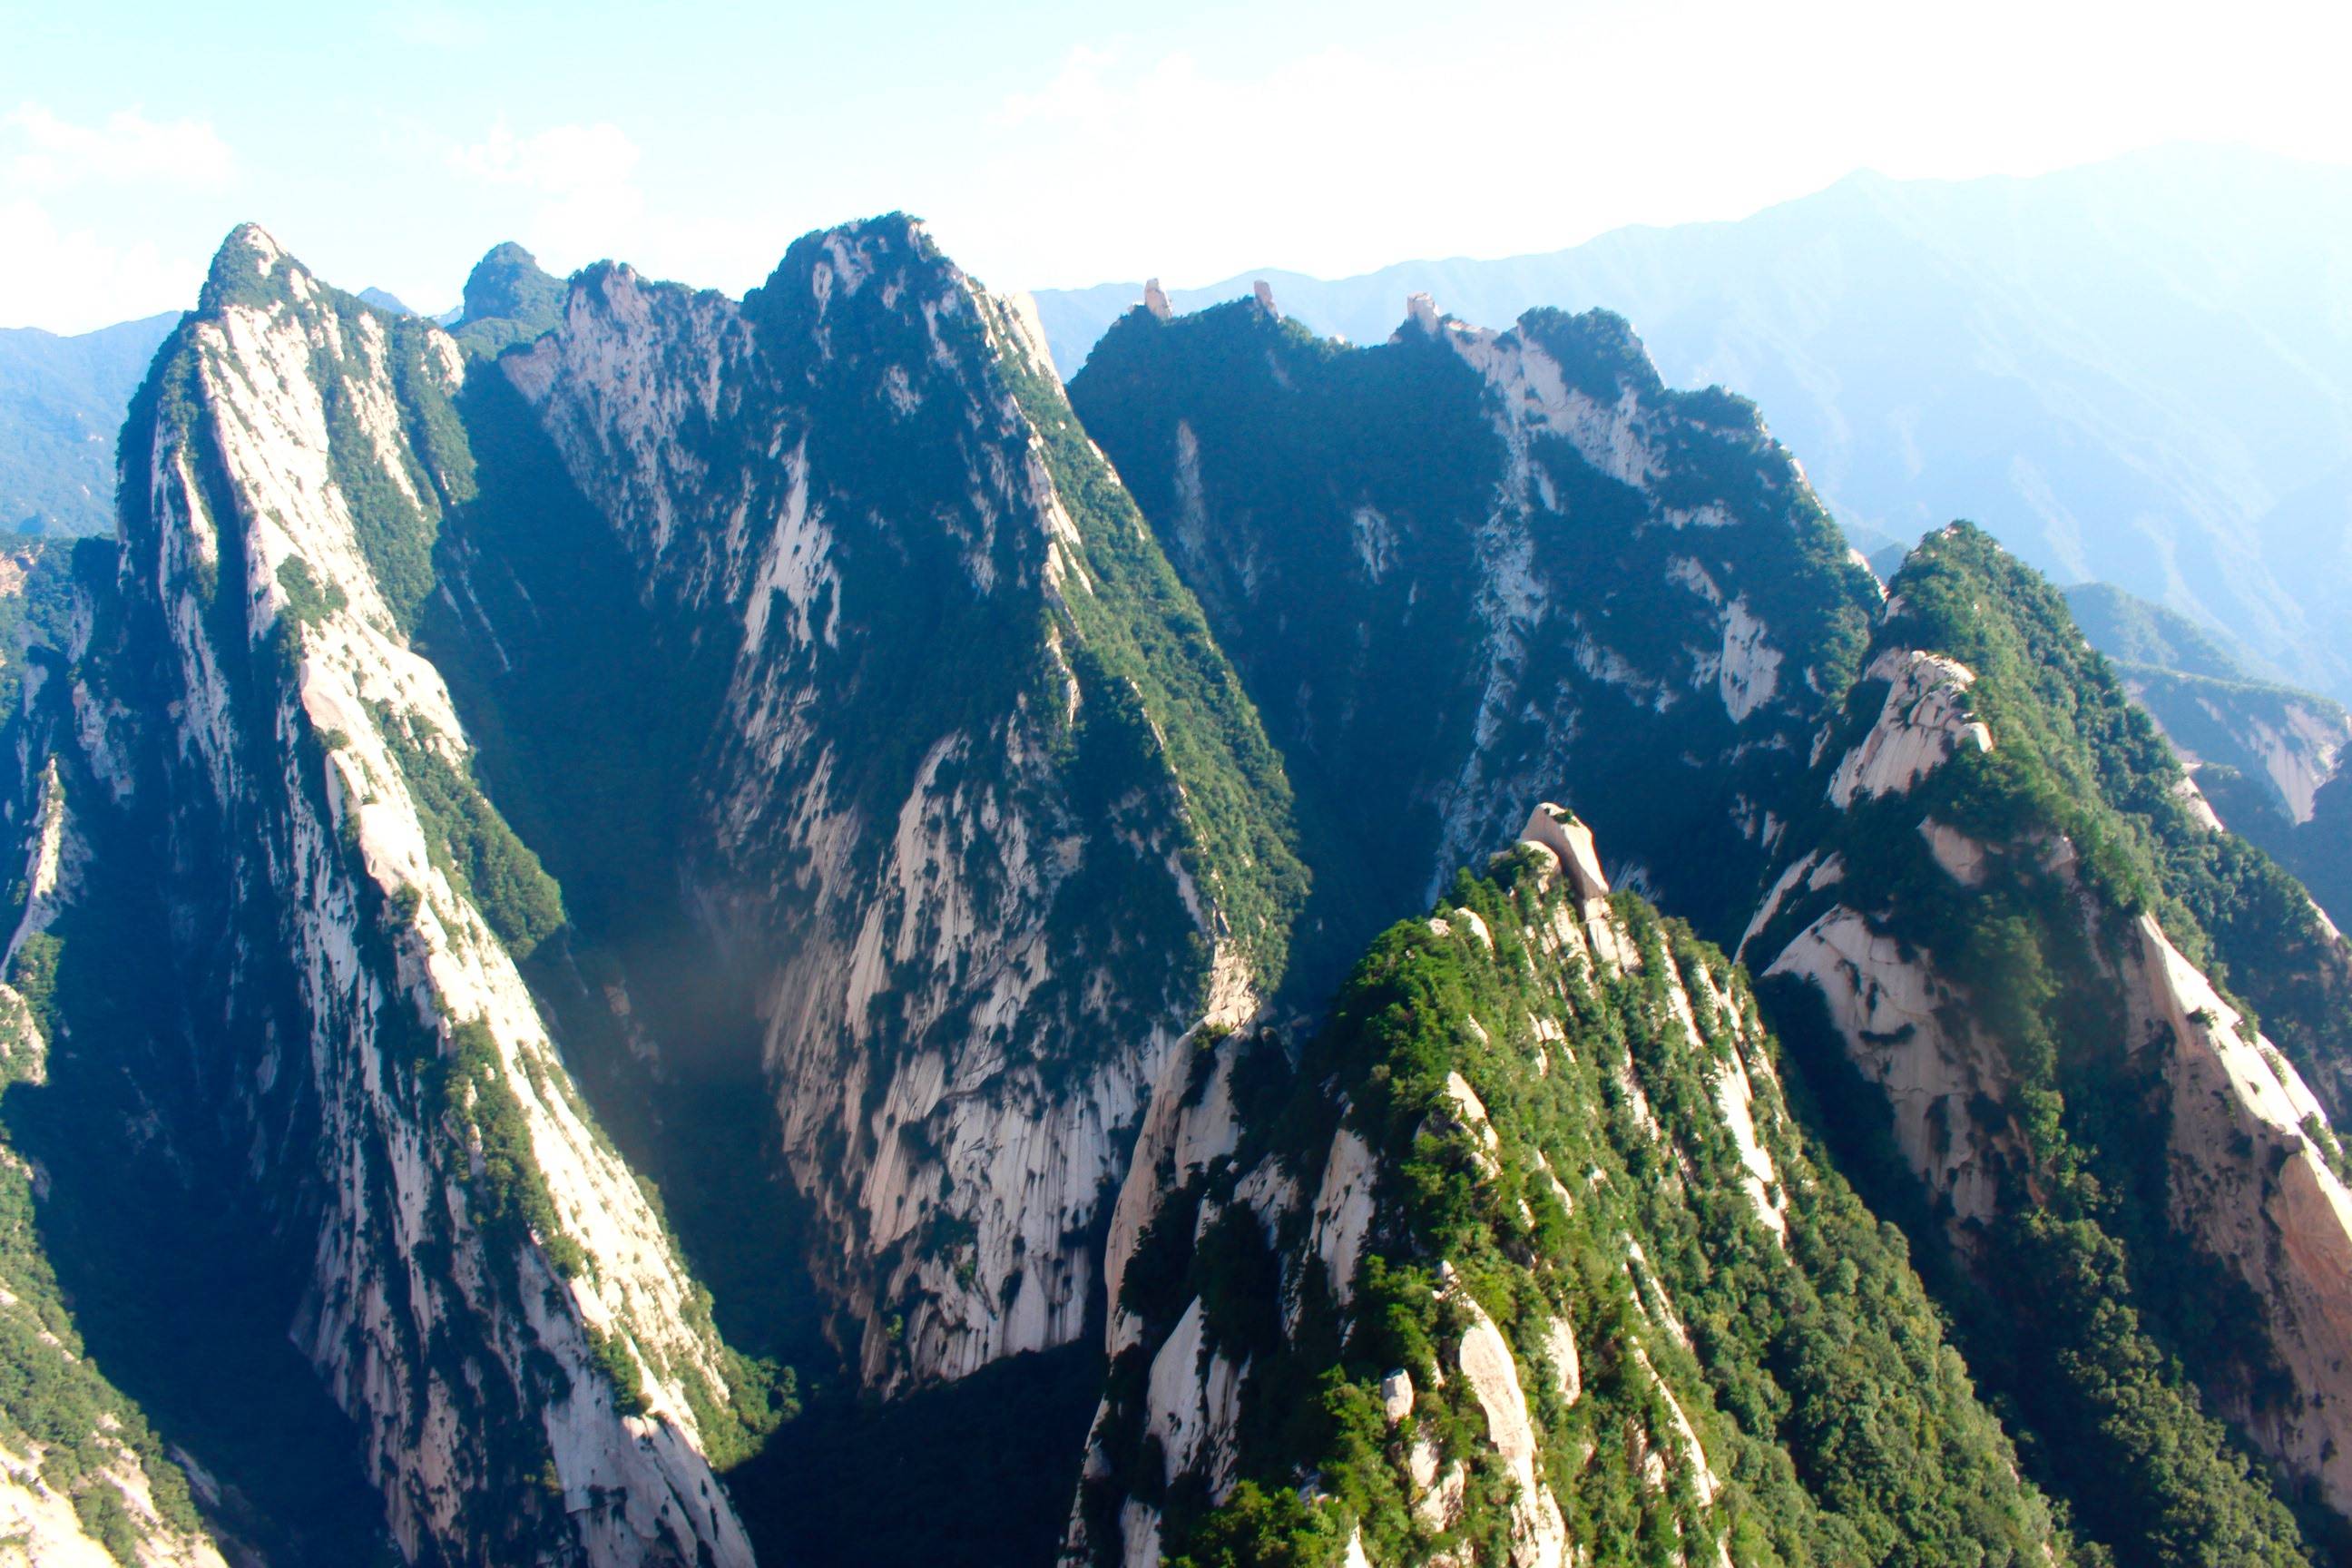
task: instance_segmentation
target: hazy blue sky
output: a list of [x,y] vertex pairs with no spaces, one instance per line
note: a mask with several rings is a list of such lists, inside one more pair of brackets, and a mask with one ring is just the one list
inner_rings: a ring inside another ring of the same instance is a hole
[[258,219],[333,282],[386,287],[425,309],[451,304],[469,263],[497,239],[518,237],[559,272],[603,256],[734,292],[760,280],[793,237],[818,225],[898,207],[923,214],[950,252],[996,286],[1069,285],[1154,273],[1188,284],[1264,265],[1337,275],[1417,256],[1559,249],[1621,224],[1737,216],[1866,166],[1901,176],[2038,172],[2171,139],[2235,141],[2333,163],[2352,163],[2341,69],[2352,52],[2352,5],[2260,0],[2189,5],[1979,0],[1966,5],[1696,0],[1132,5],[895,0],[830,5],[369,5],[0,0],[0,322],[75,330],[188,303],[211,249],[236,221]]

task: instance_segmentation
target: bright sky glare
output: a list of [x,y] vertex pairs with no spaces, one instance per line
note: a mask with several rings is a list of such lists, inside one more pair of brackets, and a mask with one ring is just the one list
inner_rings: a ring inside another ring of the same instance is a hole
[[191,304],[206,258],[234,223],[257,219],[332,282],[385,288],[428,310],[451,306],[470,263],[498,239],[518,238],[557,272],[610,255],[660,275],[738,292],[761,279],[793,237],[820,225],[898,207],[922,214],[954,257],[997,287],[1068,286],[1153,274],[1187,285],[1266,266],[1337,277],[1410,258],[1557,250],[1618,226],[1738,216],[1868,167],[1899,177],[2038,173],[2171,140],[2239,142],[2320,162],[2352,163],[2340,70],[2352,53],[2352,8],[2332,0],[1976,0],[1966,6],[1864,0],[1509,0],[1202,3],[1118,9],[1071,0],[863,0],[858,4],[392,4],[0,1],[0,323],[72,331]]

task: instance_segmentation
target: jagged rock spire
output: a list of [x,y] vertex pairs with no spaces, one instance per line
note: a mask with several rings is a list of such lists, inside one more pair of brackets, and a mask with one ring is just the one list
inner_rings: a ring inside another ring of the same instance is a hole
[[1601,868],[1591,830],[1569,809],[1548,802],[1536,806],[1520,836],[1522,840],[1551,851],[1570,878],[1580,900],[1606,899],[1611,887]]

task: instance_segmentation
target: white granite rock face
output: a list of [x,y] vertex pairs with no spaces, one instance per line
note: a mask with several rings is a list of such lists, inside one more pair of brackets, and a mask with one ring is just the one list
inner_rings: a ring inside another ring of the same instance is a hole
[[[290,1331],[339,1404],[357,1419],[395,1537],[408,1555],[477,1555],[476,1492],[513,1479],[489,1469],[491,1443],[543,1444],[551,1484],[563,1496],[570,1559],[586,1563],[750,1562],[749,1546],[703,1456],[689,1383],[725,1407],[719,1344],[694,1318],[694,1287],[633,1175],[592,1125],[510,958],[470,900],[439,868],[390,732],[465,768],[467,745],[438,673],[406,645],[362,546],[341,467],[357,463],[415,503],[425,459],[405,450],[400,390],[373,319],[350,329],[299,266],[257,237],[265,274],[294,298],[269,304],[231,303],[185,328],[203,437],[218,452],[228,518],[194,481],[181,431],[163,426],[151,461],[152,531],[130,542],[157,557],[129,562],[125,578],[153,595],[176,691],[171,808],[183,822],[282,823],[249,840],[235,897],[278,910],[300,1006],[268,1058],[245,1068],[258,1098],[300,1077],[320,1109],[314,1144],[283,1152],[323,1192],[310,1292]],[[509,1249],[474,1227],[467,1149],[394,1064],[402,1050],[382,1033],[403,1012],[446,1052],[454,1025],[482,1025],[562,1227],[586,1262],[566,1279],[537,1244]],[[544,1386],[540,1364],[559,1368],[573,1390],[567,1399],[523,1395],[507,1417],[410,1352],[440,1337],[499,1364],[475,1371],[520,1391]],[[246,647],[215,646],[222,623],[199,603],[197,566],[223,560],[220,536],[234,530],[247,576],[221,585],[246,606],[231,627]],[[226,670],[290,632],[295,662],[259,711],[232,696]],[[642,1415],[621,1415],[591,1336],[617,1340],[634,1363]],[[282,568],[292,562],[339,599],[294,625]],[[334,450],[329,396],[354,418],[362,449]],[[303,734],[327,737],[323,779],[304,777]],[[444,352],[425,362],[455,383],[457,356]],[[389,912],[379,938],[365,908],[378,898]],[[279,758],[276,775],[249,772],[256,755]],[[415,1260],[446,1255],[446,1274]]]
[[2315,1480],[2325,1499],[2340,1512],[2352,1512],[2352,1198],[2317,1143],[2327,1117],[2294,1067],[2242,1018],[2169,942],[2152,917],[2142,914],[2132,928],[2126,993],[2133,1039],[2163,1050],[2171,1115],[2170,1205],[2172,1219],[2205,1252],[2238,1274],[2262,1305],[2269,1342],[2293,1384],[2292,1396],[2256,1403],[2236,1394],[2228,1412],[2289,1472]]
[[1487,1420],[1487,1441],[1508,1474],[1513,1490],[1511,1568],[1559,1568],[1566,1558],[1567,1534],[1564,1520],[1549,1485],[1539,1479],[1539,1444],[1509,1346],[1486,1311],[1465,1295],[1463,1299],[1473,1320],[1457,1348],[1457,1363]]
[[[84,1525],[70,1497],[44,1479],[40,1468],[47,1450],[37,1443],[26,1443],[21,1449],[0,1444],[0,1568],[122,1568],[117,1558]],[[225,1568],[224,1557],[208,1538],[185,1534],[164,1521],[155,1511],[144,1470],[136,1456],[121,1449],[94,1483],[112,1489],[122,1501],[135,1531],[134,1568]]]
[[1911,787],[1964,747],[1990,752],[1994,743],[1988,727],[1969,716],[1965,694],[1975,677],[1964,665],[1941,656],[1911,649],[1888,649],[1873,661],[1864,677],[1891,683],[1877,721],[1862,742],[1843,759],[1827,789],[1830,801],[1843,809],[1860,796],[1908,793]]
[[1967,1244],[1964,1226],[1991,1219],[1997,1211],[2001,1173],[2021,1147],[2012,1135],[1989,1133],[1970,1110],[1979,1100],[2002,1105],[2015,1084],[2001,1050],[1966,1026],[1967,998],[1936,972],[1927,957],[1873,931],[1864,916],[1841,905],[1813,921],[1770,961],[1766,974],[1792,974],[1811,981],[1823,997],[1850,1059],[1885,1093],[1893,1118],[1893,1131],[1906,1161],[1935,1197],[1948,1204],[1956,1237]]

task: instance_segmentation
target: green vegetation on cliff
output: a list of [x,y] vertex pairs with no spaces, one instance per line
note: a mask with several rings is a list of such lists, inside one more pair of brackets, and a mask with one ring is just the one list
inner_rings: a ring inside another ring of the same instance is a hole
[[1262,989],[1270,992],[1282,979],[1294,925],[1306,900],[1310,879],[1295,847],[1294,801],[1283,763],[1194,596],[1178,577],[1133,500],[1080,425],[1050,367],[1034,360],[1002,306],[991,299],[998,365],[1026,419],[1039,433],[1050,478],[1077,529],[1085,583],[1065,582],[1057,606],[1108,677],[1134,686],[1182,790],[1182,809],[1192,838],[1187,865],[1215,897]]
[[[1771,981],[1765,993],[1783,1036],[1828,1104],[1832,1147],[1883,1211],[1904,1215],[1951,1305],[1971,1362],[2012,1412],[2030,1469],[2072,1505],[2078,1526],[2123,1562],[2199,1565],[2301,1560],[2336,1528],[2310,1517],[2306,1539],[2280,1499],[2283,1486],[2214,1413],[2214,1394],[2271,1386],[2275,1373],[2246,1287],[2174,1229],[2168,1193],[2161,1053],[2135,1049],[2120,982],[2134,914],[2150,911],[2186,955],[2264,1007],[2263,1020],[2317,1084],[2341,1058],[2345,1016],[2317,1005],[2340,958],[2295,884],[2252,846],[2203,827],[2181,801],[2179,765],[2105,660],[2084,643],[2057,592],[1972,527],[1961,523],[1923,541],[1890,589],[1899,609],[1881,626],[1878,647],[1926,649],[1958,659],[1976,674],[1966,701],[1995,739],[1991,752],[1964,747],[1906,793],[1865,798],[1792,825],[1790,841],[1840,856],[1843,879],[1790,900],[1748,950],[1760,962],[1832,903],[1854,909],[1962,990],[1974,1030],[1997,1046],[2016,1086],[2007,1100],[1970,1108],[2001,1186],[1998,1215],[1974,1232],[1980,1260],[1970,1278],[1890,1144],[1884,1099],[1849,1066],[1814,993],[1791,979]],[[1974,883],[1964,886],[1937,863],[1919,826],[1931,818],[1988,847]],[[1857,686],[1831,762],[1868,729],[1886,694],[1884,681]]]
[[[1638,963],[1594,966],[1545,935],[1574,901],[1524,850],[1483,879],[1460,878],[1433,920],[1396,925],[1373,944],[1293,1070],[1273,1036],[1238,1043],[1233,1089],[1245,1122],[1240,1152],[1163,1210],[1131,1266],[1126,1295],[1152,1344],[1196,1295],[1216,1352],[1245,1365],[1234,1492],[1214,1507],[1196,1475],[1157,1487],[1158,1447],[1114,1414],[1102,1499],[1126,1487],[1164,1510],[1169,1555],[1185,1565],[1334,1563],[1356,1530],[1376,1563],[1409,1562],[1442,1546],[1507,1560],[1514,1488],[1486,1446],[1486,1417],[1453,1351],[1484,1317],[1511,1347],[1539,1439],[1539,1477],[1558,1499],[1569,1540],[1598,1563],[1712,1562],[1720,1540],[1738,1563],[2037,1563],[2067,1545],[1952,1350],[1897,1234],[1816,1160],[1783,1103],[1771,1050],[1742,980],[1721,954],[1629,894],[1612,906]],[[1336,1310],[1317,1254],[1286,1226],[1270,1241],[1234,1196],[1237,1178],[1268,1155],[1311,1190],[1336,1128],[1363,1135],[1377,1157],[1379,1205],[1350,1310]],[[1459,1521],[1441,1527],[1418,1512],[1406,1458],[1423,1441],[1470,1465]],[[1744,1081],[1774,1181],[1755,1188],[1722,1103]],[[1390,1425],[1380,1384],[1395,1369],[1420,1393],[1411,1414]],[[1552,1328],[1564,1321],[1580,1351],[1580,1388],[1562,1376]],[[1133,1408],[1139,1371],[1133,1353],[1113,1371],[1114,1411]],[[1454,1075],[1483,1102],[1486,1130],[1462,1108]],[[1761,1220],[1759,1201],[1781,1215],[1785,1243]],[[1222,1213],[1188,1245],[1203,1204]]]

